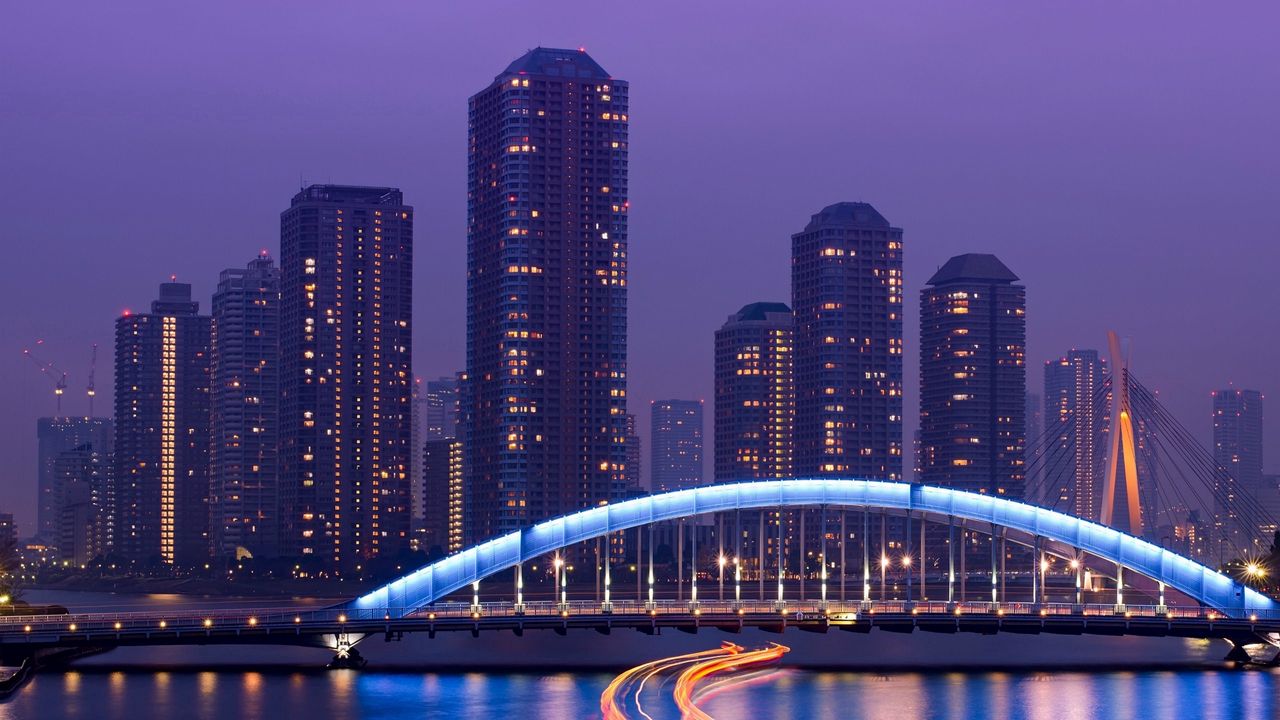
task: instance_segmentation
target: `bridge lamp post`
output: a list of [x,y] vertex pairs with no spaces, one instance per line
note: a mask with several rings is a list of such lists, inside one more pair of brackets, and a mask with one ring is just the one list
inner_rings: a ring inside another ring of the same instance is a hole
[[1124,598],[1123,593],[1123,566],[1117,562],[1116,565],[1116,595],[1115,610],[1118,614],[1125,612]]
[[556,583],[560,588],[560,599],[559,608],[562,612],[567,610],[567,574],[564,570],[564,560],[557,554],[554,559],[553,563],[555,570]]
[[522,563],[517,563],[516,568],[516,597],[514,610],[516,614],[523,614],[524,610],[523,593],[523,582]]
[[604,588],[602,611],[604,613],[611,613],[612,609],[611,596],[611,564],[607,555],[606,557],[604,571],[604,578],[603,582]]
[[912,595],[911,591],[912,585],[911,567],[912,563],[912,558],[910,554],[904,554],[901,559],[901,565],[906,574],[905,590],[906,606],[909,607],[912,605]]
[[724,577],[727,560],[724,554],[722,553],[718,556],[719,576],[719,600],[722,604],[724,600]]
[[1075,605],[1079,606],[1083,606],[1082,562],[1077,558],[1073,558],[1070,562],[1070,566],[1075,575]]
[[820,578],[820,608],[824,613],[827,608],[828,584],[828,568],[825,554],[824,552]]
[[473,597],[471,611],[474,616],[478,616],[480,613],[480,598],[479,594],[480,582],[481,581],[477,580],[472,583]]
[[880,561],[880,588],[881,602],[886,601],[886,582],[887,570],[890,560],[887,554],[882,554]]
[[1038,599],[1041,604],[1047,602],[1047,596],[1046,577],[1050,564],[1048,559],[1042,552],[1039,567],[1040,591]]
[[740,557],[734,557],[734,576],[735,582],[734,597],[735,609],[739,609],[741,601],[741,562]]

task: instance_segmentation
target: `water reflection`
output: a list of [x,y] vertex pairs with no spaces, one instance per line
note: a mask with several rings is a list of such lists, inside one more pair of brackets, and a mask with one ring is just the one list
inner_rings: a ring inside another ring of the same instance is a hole
[[[284,718],[407,718],[434,720],[578,718],[598,716],[599,695],[612,677],[611,673],[487,674],[420,674],[404,672],[338,671],[133,670],[127,672],[87,669],[58,675],[41,675],[0,708],[0,720],[35,718],[91,718],[95,720],[154,720],[183,717],[216,720],[280,720]],[[983,718],[998,720],[1083,720],[1088,719],[1177,720],[1190,717],[1233,719],[1273,717],[1280,688],[1280,671],[1211,669],[1141,672],[853,673],[782,670],[765,683],[744,683],[710,695],[701,707],[718,720],[805,718],[889,717],[893,720]],[[654,707],[654,720],[675,719],[674,708]]]

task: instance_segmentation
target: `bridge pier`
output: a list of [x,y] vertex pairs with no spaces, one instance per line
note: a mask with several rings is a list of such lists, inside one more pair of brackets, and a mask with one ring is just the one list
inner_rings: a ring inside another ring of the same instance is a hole
[[330,647],[335,650],[335,655],[326,667],[330,669],[361,669],[368,663],[355,648],[355,645],[365,638],[365,634],[339,633],[326,636],[326,640]]

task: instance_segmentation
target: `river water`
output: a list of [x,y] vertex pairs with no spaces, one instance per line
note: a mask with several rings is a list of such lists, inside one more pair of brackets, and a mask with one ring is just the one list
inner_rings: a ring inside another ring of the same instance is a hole
[[[599,717],[599,695],[613,675],[592,673],[502,674],[457,674],[363,671],[282,671],[133,669],[120,671],[98,668],[37,676],[0,710],[0,719],[48,718],[230,720],[305,718],[470,718],[550,719]],[[864,718],[975,718],[1184,720],[1188,718],[1275,718],[1280,685],[1274,672],[1213,669],[1144,672],[898,673],[891,674],[820,672],[784,669],[713,694],[699,706],[717,719]],[[675,706],[655,693],[643,709],[656,719],[678,717]]]
[[[297,649],[255,648],[248,662],[182,662],[179,647],[155,654],[121,653],[124,664],[112,661],[115,653],[99,656],[69,671],[40,674],[0,708],[0,720],[47,718],[226,720],[352,718],[501,718],[505,720],[600,717],[599,697],[614,672],[422,672],[403,668],[329,671],[297,663]],[[1148,670],[1051,670],[888,672],[797,669],[804,658],[789,658],[780,669],[714,689],[699,702],[702,709],[717,719],[868,718],[911,720],[916,718],[1105,719],[1280,718],[1280,671],[1231,669],[1216,663]],[[111,596],[28,593],[32,601],[58,601],[73,607],[178,606],[191,600],[175,596]],[[655,720],[680,717],[667,685],[647,688],[642,709]],[[629,703],[629,717],[644,717]]]

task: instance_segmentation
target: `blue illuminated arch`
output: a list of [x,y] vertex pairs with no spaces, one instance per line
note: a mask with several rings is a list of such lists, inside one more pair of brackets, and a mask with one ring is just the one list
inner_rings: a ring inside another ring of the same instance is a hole
[[480,544],[423,567],[347,603],[346,607],[404,615],[495,573],[577,543],[651,523],[722,511],[823,505],[857,509],[923,512],[986,523],[1064,543],[1163,583],[1230,617],[1242,617],[1251,612],[1277,609],[1280,604],[1230,578],[1192,560],[1123,532],[1063,513],[1015,501],[942,487],[873,480],[831,479],[796,479],[729,483],[668,492],[597,507],[555,518]]

